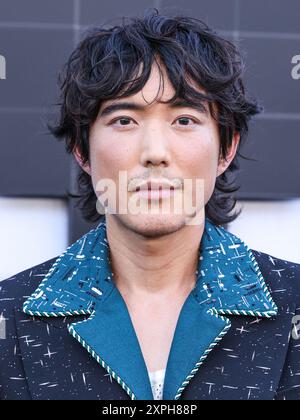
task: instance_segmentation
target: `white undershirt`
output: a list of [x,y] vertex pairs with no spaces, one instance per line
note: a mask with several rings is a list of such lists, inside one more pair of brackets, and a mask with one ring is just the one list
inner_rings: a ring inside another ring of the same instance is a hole
[[154,399],[157,400],[161,400],[162,398],[163,392],[163,388],[165,372],[166,369],[162,369],[156,371],[148,372],[151,384],[152,391]]

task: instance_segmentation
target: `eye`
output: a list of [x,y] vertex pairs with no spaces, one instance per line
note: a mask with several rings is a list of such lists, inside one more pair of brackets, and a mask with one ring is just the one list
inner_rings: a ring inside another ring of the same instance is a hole
[[120,121],[120,125],[116,125],[119,126],[128,126],[130,121],[133,121],[133,119],[129,117],[120,117],[118,118],[117,118],[108,123],[108,125],[115,125],[116,122]]
[[197,124],[198,123],[200,123],[195,119],[191,117],[183,116],[181,117],[180,117],[175,121],[179,121],[183,122],[183,123],[179,125],[188,126],[192,124],[189,124],[189,120]]

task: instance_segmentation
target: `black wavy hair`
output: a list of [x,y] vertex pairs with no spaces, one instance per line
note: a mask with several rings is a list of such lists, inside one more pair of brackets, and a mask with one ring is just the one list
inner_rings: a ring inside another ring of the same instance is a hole
[[[160,15],[157,8],[146,10],[142,17],[123,17],[120,24],[112,27],[97,26],[89,27],[83,38],[71,54],[59,76],[61,96],[59,121],[55,124],[47,124],[51,132],[57,139],[65,139],[67,153],[73,153],[76,147],[81,155],[83,164],[89,162],[89,130],[96,118],[102,101],[111,99],[122,98],[139,92],[146,83],[150,75],[152,62],[158,57],[165,67],[170,81],[175,91],[174,97],[164,103],[172,102],[179,98],[198,104],[208,103],[211,114],[218,124],[220,139],[220,157],[225,159],[235,131],[240,134],[240,140],[236,155],[224,173],[217,177],[213,193],[205,208],[205,214],[214,224],[225,225],[237,218],[241,210],[231,213],[237,202],[234,194],[240,187],[237,183],[237,172],[240,167],[238,157],[253,160],[241,155],[239,150],[246,138],[250,118],[264,109],[256,99],[249,97],[242,80],[245,65],[241,53],[234,44],[220,36],[204,22],[198,19],[178,14],[174,16]],[[76,199],[84,219],[91,222],[102,221],[105,216],[98,213],[96,207],[97,196],[94,191],[90,175],[80,168],[77,180],[78,194],[68,194]],[[205,90],[204,94],[193,88],[189,81],[190,79]],[[217,104],[217,113],[212,104]]]

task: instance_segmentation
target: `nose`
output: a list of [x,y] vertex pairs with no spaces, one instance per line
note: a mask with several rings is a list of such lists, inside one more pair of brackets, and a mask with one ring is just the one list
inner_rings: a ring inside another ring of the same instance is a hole
[[141,146],[140,161],[141,165],[147,167],[150,165],[157,166],[163,165],[164,166],[169,166],[171,158],[168,139],[161,128],[158,127],[152,128],[149,127],[143,131],[143,137],[140,142]]

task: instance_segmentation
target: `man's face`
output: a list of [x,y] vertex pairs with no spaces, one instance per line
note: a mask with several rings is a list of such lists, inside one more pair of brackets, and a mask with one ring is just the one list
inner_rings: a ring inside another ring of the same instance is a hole
[[[183,106],[174,108],[169,104],[161,104],[158,100],[166,100],[173,96],[174,90],[162,66],[165,87],[158,93],[160,81],[157,66],[154,62],[149,80],[141,91],[129,97],[103,102],[96,120],[90,130],[90,162],[83,168],[91,175],[94,189],[99,198],[99,180],[110,179],[116,185],[116,190],[107,191],[106,197],[114,195],[117,212],[113,215],[108,205],[106,218],[114,217],[126,227],[144,236],[153,237],[174,232],[187,224],[187,213],[191,214],[191,206],[204,218],[204,207],[213,193],[216,177],[228,167],[236,152],[237,140],[234,144],[232,154],[224,166],[219,163],[220,140],[217,124],[210,114],[188,106]],[[181,188],[172,192],[164,198],[148,197],[128,188],[133,182],[153,179],[176,181]],[[121,104],[125,102],[143,106],[142,111],[128,108],[107,113],[103,112],[110,105]],[[119,212],[120,171],[127,176],[120,193],[127,204],[125,215]],[[134,214],[128,208],[129,201],[133,205],[141,206],[141,211]],[[189,197],[192,201],[186,207],[181,203]],[[169,211],[161,212],[162,205],[167,203]],[[191,183],[191,190],[185,184],[186,180]],[[181,211],[177,211],[179,202]],[[158,94],[157,100],[152,102]],[[199,180],[198,187],[195,180]]]

